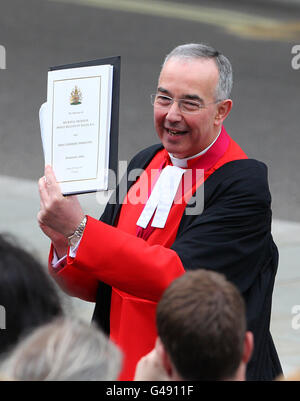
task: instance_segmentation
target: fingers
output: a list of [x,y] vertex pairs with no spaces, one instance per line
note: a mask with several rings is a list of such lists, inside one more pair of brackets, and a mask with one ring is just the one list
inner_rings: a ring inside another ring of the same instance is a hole
[[41,177],[38,182],[38,186],[40,195],[40,206],[42,210],[45,206],[45,205],[49,200],[48,190],[47,192],[45,177]]
[[57,183],[55,175],[51,166],[47,165],[45,168],[45,177],[44,182],[45,180],[45,186],[47,189],[49,196],[55,196],[62,197],[62,196],[59,184]]
[[59,184],[56,182],[56,178],[52,169],[51,166],[46,166],[45,169],[45,175],[39,179],[38,186],[39,186],[40,200],[41,209],[43,209],[49,207],[52,203],[57,201],[63,199],[63,196],[61,192]]
[[76,196],[64,197],[61,192],[59,184],[56,182],[56,178],[52,169],[51,166],[45,166],[45,176],[39,179],[40,205],[40,210],[37,217],[40,226],[44,232],[47,231],[47,236],[49,233],[48,227],[49,228],[64,236],[68,236],[75,231],[84,216],[83,212],[78,199]]
[[54,200],[58,198],[59,194],[62,197],[61,193],[57,191],[57,187],[53,189],[53,182],[55,186],[56,184],[55,177],[51,167],[46,165],[45,170],[45,176],[41,177],[38,182],[39,191],[40,195],[40,210],[37,216],[38,221],[40,225],[47,222],[44,220],[47,218],[49,210]]
[[45,181],[47,185],[51,185],[54,182],[56,182],[56,178],[53,170],[51,166],[46,164],[44,172],[45,174]]

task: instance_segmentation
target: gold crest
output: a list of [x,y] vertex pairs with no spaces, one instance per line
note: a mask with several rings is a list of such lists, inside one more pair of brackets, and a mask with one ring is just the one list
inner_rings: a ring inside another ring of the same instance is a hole
[[72,90],[70,98],[70,104],[73,105],[77,105],[82,103],[82,94],[80,90],[76,85],[75,88]]

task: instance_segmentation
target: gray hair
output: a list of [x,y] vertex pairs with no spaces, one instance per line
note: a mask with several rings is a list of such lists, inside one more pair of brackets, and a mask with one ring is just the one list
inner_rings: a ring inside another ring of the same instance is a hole
[[222,54],[216,50],[212,47],[205,44],[197,44],[191,43],[178,46],[169,53],[164,60],[163,67],[169,59],[175,57],[179,59],[214,59],[218,69],[219,73],[219,81],[216,90],[216,100],[224,100],[230,97],[231,92],[233,84],[233,76],[232,67],[230,61]]
[[23,381],[107,381],[116,380],[120,371],[121,363],[121,353],[117,347],[95,326],[75,319],[60,318],[35,330],[32,334],[19,343],[2,365],[0,371],[2,376],[12,380]]

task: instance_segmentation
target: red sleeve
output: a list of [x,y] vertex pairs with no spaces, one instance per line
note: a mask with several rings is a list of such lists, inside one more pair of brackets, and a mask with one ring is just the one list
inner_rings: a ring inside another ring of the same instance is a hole
[[121,230],[89,217],[75,259],[67,257],[67,266],[58,274],[60,275],[68,268],[71,274],[71,282],[76,288],[87,284],[79,280],[87,276],[95,278],[132,295],[142,298],[154,301],[158,301],[164,291],[172,281],[181,275],[185,272],[180,259],[176,252],[161,245],[150,245],[142,239],[126,233]]
[[59,286],[69,295],[80,298],[86,301],[95,302],[98,285],[98,280],[85,272],[76,268],[69,264],[65,261],[58,267],[55,270],[52,265],[53,255],[53,245],[51,245],[48,264],[49,271],[51,275]]

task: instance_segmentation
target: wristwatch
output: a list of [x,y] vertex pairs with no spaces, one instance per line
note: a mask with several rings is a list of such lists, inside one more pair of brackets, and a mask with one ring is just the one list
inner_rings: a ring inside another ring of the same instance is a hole
[[83,234],[87,222],[87,218],[85,215],[83,219],[75,231],[72,235],[68,237],[68,245],[74,247],[77,245]]

